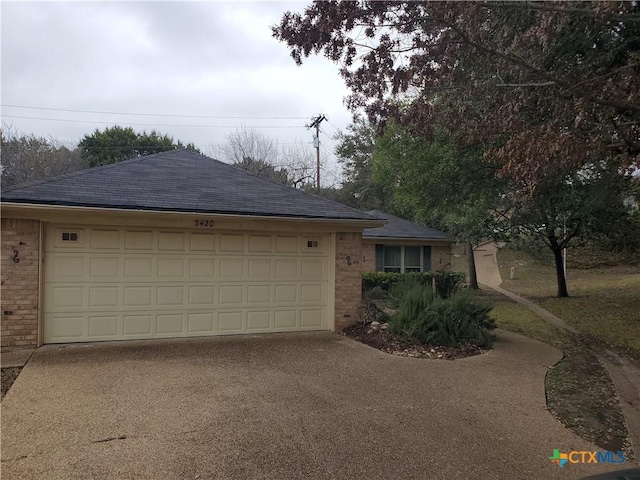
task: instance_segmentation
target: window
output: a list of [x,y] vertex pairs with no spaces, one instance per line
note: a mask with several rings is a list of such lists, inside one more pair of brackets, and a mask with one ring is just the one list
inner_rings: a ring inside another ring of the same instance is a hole
[[431,246],[407,246],[385,245],[376,245],[376,271],[393,272],[402,272],[400,273],[430,271],[431,250]]
[[62,241],[67,242],[78,242],[78,233],[76,232],[62,232]]

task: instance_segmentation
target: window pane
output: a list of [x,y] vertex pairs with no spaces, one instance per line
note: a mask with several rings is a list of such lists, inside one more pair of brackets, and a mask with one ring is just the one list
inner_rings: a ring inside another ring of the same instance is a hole
[[421,271],[420,267],[405,267],[405,273],[414,272],[419,272]]
[[397,247],[385,246],[384,249],[384,262],[385,270],[386,272],[386,267],[394,267],[401,268],[401,247]]
[[407,272],[409,268],[417,268],[419,272],[421,264],[420,259],[420,247],[405,247],[405,254],[404,261],[405,269]]
[[424,246],[423,249],[423,271],[429,271],[431,268],[431,247],[429,246]]
[[383,255],[384,249],[383,245],[381,245],[377,244],[376,246],[375,244],[375,265],[376,271],[384,271],[384,266]]
[[399,267],[385,267],[384,270],[386,272],[396,272],[400,273],[401,272],[401,268]]

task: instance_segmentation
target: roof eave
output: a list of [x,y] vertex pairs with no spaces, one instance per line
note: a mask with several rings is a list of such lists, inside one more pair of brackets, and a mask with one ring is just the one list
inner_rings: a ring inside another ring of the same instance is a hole
[[258,214],[227,213],[204,211],[191,211],[171,210],[128,208],[106,207],[33,203],[15,202],[3,200],[0,204],[0,208],[4,213],[35,212],[40,211],[64,213],[79,212],[112,213],[133,214],[140,215],[144,214],[167,215],[182,215],[215,217],[229,219],[249,219],[272,220],[302,221],[321,224],[337,222],[341,224],[357,226],[363,229],[381,227],[386,223],[382,220],[370,219],[327,217],[314,217]]
[[451,243],[455,243],[455,239],[449,238],[418,237],[410,237],[388,236],[369,236],[363,234],[363,239],[366,240],[383,241],[387,240],[400,241],[421,241],[430,242]]

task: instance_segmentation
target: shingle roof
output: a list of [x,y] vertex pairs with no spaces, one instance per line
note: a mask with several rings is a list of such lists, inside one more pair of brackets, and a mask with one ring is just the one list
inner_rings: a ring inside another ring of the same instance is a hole
[[381,227],[364,229],[363,237],[384,238],[419,239],[430,240],[436,240],[453,241],[453,239],[443,232],[424,226],[409,221],[378,210],[373,210],[365,212],[368,214],[379,219],[387,220],[388,222],[385,226]]
[[269,216],[361,220],[376,220],[367,214],[343,205],[247,173],[227,164],[185,149],[181,149],[146,156],[105,166],[88,169],[62,176],[4,189],[1,196],[1,202],[164,211],[174,211]]

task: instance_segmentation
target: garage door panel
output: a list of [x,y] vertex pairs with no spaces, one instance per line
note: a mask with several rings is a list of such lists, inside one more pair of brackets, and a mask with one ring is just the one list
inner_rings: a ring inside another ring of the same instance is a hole
[[45,334],[47,338],[50,338],[54,341],[81,341],[89,336],[86,328],[87,318],[81,315],[64,314],[66,315],[58,315],[50,317],[45,325]]
[[248,274],[250,279],[270,279],[272,271],[272,259],[257,259],[251,258],[247,260],[248,266]]
[[156,333],[159,335],[166,335],[175,336],[181,334],[186,333],[186,329],[184,317],[184,314],[178,313],[172,314],[158,314],[156,318]]
[[272,301],[271,292],[272,290],[271,285],[247,285],[247,302],[250,304],[270,304]]
[[256,331],[268,331],[273,328],[271,319],[272,315],[272,311],[266,310],[268,311],[247,311],[247,330],[255,332]]
[[327,273],[326,262],[321,259],[306,259],[301,261],[301,280],[326,280]]
[[48,264],[49,267],[44,278],[48,281],[83,281],[87,278],[86,257],[72,254],[70,255],[62,254],[51,259]]
[[240,235],[220,234],[220,252],[245,252],[245,235]]
[[123,315],[123,335],[137,338],[150,337],[153,335],[152,320],[152,314],[147,314],[145,315]]
[[245,262],[245,258],[224,258],[219,260],[219,279],[226,279],[230,280],[237,279],[243,280],[245,276],[244,270]]
[[52,305],[53,309],[72,309],[85,307],[85,287],[81,286],[55,286],[51,291]]
[[298,253],[299,247],[300,242],[298,237],[292,236],[276,236],[276,253]]
[[275,310],[274,315],[274,327],[277,329],[291,329],[297,326],[297,310]]
[[211,233],[190,233],[190,251],[198,253],[203,252],[207,253],[215,251],[215,235]]
[[297,300],[297,284],[285,284],[281,285],[275,285],[275,304],[290,303],[295,303]]
[[157,305],[165,307],[168,306],[172,306],[183,307],[185,304],[185,286],[163,286],[157,286]]
[[271,236],[261,235],[249,235],[248,253],[271,253],[273,249],[273,241]]
[[218,333],[241,333],[245,330],[242,311],[222,311],[218,313]]
[[154,278],[154,262],[152,257],[134,257],[124,257],[124,281],[133,281],[143,279],[150,279]]
[[[115,227],[77,227],[64,225],[48,227],[46,233],[44,307],[44,333],[46,343],[100,340],[217,335],[257,332],[308,330],[327,329],[328,274],[327,237],[289,234],[247,233],[217,233],[213,231],[192,231]],[[74,242],[62,242],[62,234],[79,233]]]
[[300,310],[300,326],[304,328],[318,328],[322,326],[323,318],[323,309],[310,309],[306,310]]
[[186,244],[186,237],[185,233],[179,232],[158,232],[158,250],[163,251],[184,251]]
[[88,275],[89,279],[98,279],[101,281],[116,281],[120,280],[121,264],[121,259],[117,256],[111,256],[105,257],[101,256],[99,257],[91,257],[89,260],[89,268]]
[[161,258],[157,259],[157,277],[159,280],[168,279],[185,279],[185,258],[173,257],[175,258]]
[[219,288],[219,298],[218,303],[221,305],[226,305],[233,304],[240,305],[244,303],[244,285],[221,285]]
[[153,299],[153,286],[123,286],[123,307],[150,307],[154,306]]
[[215,287],[208,285],[191,285],[187,287],[188,289],[188,305],[214,305],[215,291]]
[[90,234],[89,246],[92,249],[117,250],[121,248],[120,241],[121,235],[119,230],[115,229],[106,230],[98,229],[93,229]]
[[119,322],[119,315],[108,315],[104,316],[88,316],[88,334],[89,338],[100,337],[117,338],[119,332],[118,328]]
[[89,308],[94,309],[102,307],[108,307],[116,309],[120,306],[120,287],[116,286],[109,286],[95,287],[88,287],[89,295]]
[[132,251],[137,251],[152,250],[154,245],[154,235],[152,231],[125,231],[125,250]]
[[304,284],[300,285],[300,301],[305,304],[312,303],[317,303],[324,304],[326,301],[326,285],[319,283],[315,284]]
[[215,334],[214,325],[214,315],[211,311],[211,313],[189,313],[187,325],[188,325],[188,333]]
[[210,281],[214,278],[215,274],[215,260],[212,258],[190,258],[189,261],[188,274],[188,278],[193,279],[201,280],[202,279]]

